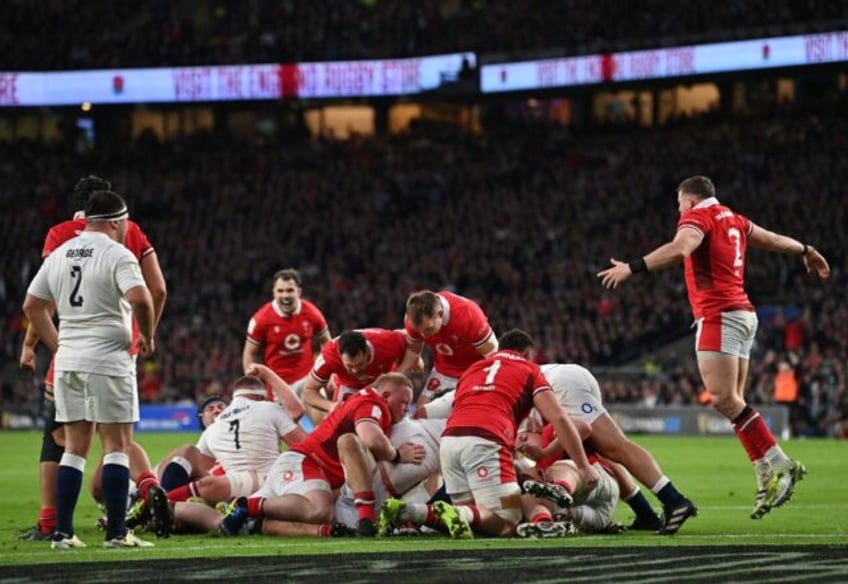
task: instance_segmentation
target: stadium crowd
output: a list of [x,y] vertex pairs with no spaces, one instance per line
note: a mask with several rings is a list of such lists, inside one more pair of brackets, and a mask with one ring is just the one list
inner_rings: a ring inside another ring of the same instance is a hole
[[[754,403],[770,403],[779,362],[793,366],[799,386],[792,417],[797,433],[845,436],[848,401],[845,391],[846,310],[838,292],[845,286],[844,263],[836,251],[844,247],[845,208],[832,202],[846,182],[848,122],[839,114],[728,122],[695,120],[660,129],[614,128],[582,135],[562,126],[536,122],[503,122],[480,137],[421,127],[404,136],[313,141],[285,145],[237,144],[230,138],[203,135],[163,144],[143,140],[123,149],[102,150],[97,160],[89,154],[73,155],[61,147],[24,142],[0,145],[0,201],[6,246],[0,276],[0,300],[4,305],[3,402],[37,404],[37,395],[15,370],[24,324],[19,302],[40,261],[41,242],[48,226],[70,215],[68,190],[87,168],[112,178],[156,248],[170,291],[158,338],[159,352],[139,365],[142,400],[176,402],[217,392],[238,372],[248,318],[270,295],[272,273],[289,265],[301,269],[305,296],[322,308],[333,336],[350,327],[400,327],[406,295],[417,288],[448,288],[479,301],[497,332],[520,324],[543,345],[539,361],[576,362],[592,367],[630,363],[662,344],[686,334],[691,323],[681,277],[674,269],[631,285],[626,296],[610,294],[597,285],[595,274],[617,250],[647,250],[676,223],[674,188],[681,176],[708,171],[717,183],[721,198],[767,227],[807,236],[833,260],[833,276],[827,283],[812,282],[794,258],[754,253],[747,275],[748,289],[757,307],[784,306],[799,316],[787,325],[773,309],[763,321],[750,385]],[[693,363],[683,359],[635,382],[602,380],[606,401],[654,404],[696,403],[701,389]]]
[[[513,2],[509,0],[366,0],[343,2],[304,0],[233,2],[206,0],[179,3],[157,0],[130,7],[127,3],[56,0],[49,2],[9,1],[0,5],[0,21],[6,24],[0,36],[4,47],[3,70],[55,70],[60,69],[227,64],[398,57],[472,50],[481,53],[549,49],[552,53],[568,54],[680,44],[831,30],[848,15],[843,3],[814,0],[794,1],[700,0],[681,4],[649,0],[628,3],[579,0]],[[25,30],[26,36],[11,32]]]

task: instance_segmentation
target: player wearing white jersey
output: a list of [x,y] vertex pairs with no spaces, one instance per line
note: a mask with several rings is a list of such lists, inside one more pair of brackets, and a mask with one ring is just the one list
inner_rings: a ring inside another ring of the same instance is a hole
[[[243,376],[233,384],[233,400],[209,427],[205,429],[197,444],[197,449],[201,454],[214,459],[224,472],[223,476],[208,476],[170,493],[169,498],[173,501],[185,500],[191,496],[198,496],[212,504],[232,498],[248,496],[257,490],[264,481],[268,471],[280,454],[280,440],[289,445],[299,442],[307,435],[281,405],[271,401],[266,401],[265,380],[257,376]],[[265,366],[254,364],[248,369],[253,372],[262,371],[280,379]]]
[[[588,533],[601,532],[619,533],[624,527],[614,522],[614,514],[619,498],[619,486],[604,462],[594,461],[593,465],[598,473],[599,481],[593,488],[585,488],[574,462],[566,459],[554,462],[544,470],[544,477],[547,482],[528,480],[522,484],[526,493],[522,498],[523,515],[530,521],[520,524],[517,528],[518,537],[533,538],[558,537],[575,534],[572,524],[580,531]],[[570,522],[562,523],[537,518],[551,518],[550,512],[556,517],[566,517]],[[564,494],[569,490],[574,496]]]
[[[586,443],[598,454],[621,465],[654,493],[663,505],[667,514],[673,513],[675,509],[691,505],[690,501],[675,488],[669,478],[665,475],[654,457],[642,447],[629,440],[603,406],[599,384],[594,376],[588,369],[576,364],[554,364],[541,365],[542,372],[550,383],[560,402],[573,418],[583,420],[591,425],[591,433]],[[676,530],[663,529],[663,524],[654,512],[638,487],[628,482],[627,490],[622,483],[622,497],[636,513],[636,518],[630,528],[656,530],[663,534],[673,534]],[[531,417],[538,416],[532,412]]]
[[[385,461],[375,461],[371,455],[366,461],[372,472],[374,485],[375,507],[379,508],[385,500],[391,497],[403,499],[406,503],[426,503],[431,495],[432,485],[428,485],[428,479],[439,472],[439,447],[441,435],[446,424],[447,419],[405,419],[393,425],[390,440],[397,449],[405,443],[415,443],[424,447],[424,456],[420,464],[392,464]],[[345,483],[334,506],[335,521],[356,529],[358,517],[353,490]],[[266,525],[266,534],[270,526]]]
[[[45,260],[28,289],[24,310],[43,343],[55,354],[55,382],[56,420],[66,423],[66,446],[60,464],[57,489],[57,523],[51,546],[55,549],[86,547],[74,534],[73,514],[81,488],[83,471],[97,422],[105,455],[102,476],[104,499],[107,511],[106,547],[144,547],[152,545],[137,538],[126,528],[125,521],[129,479],[129,450],[132,439],[132,423],[138,420],[138,401],[135,363],[128,352],[132,338],[131,317],[135,318],[140,330],[139,346],[143,354],[152,352],[155,319],[152,298],[145,284],[138,261],[122,243],[126,234],[128,213],[125,201],[112,191],[97,191],[91,195],[85,209],[86,227],[81,234],[60,246]],[[55,303],[60,322],[58,332],[50,316],[50,306]]]
[[[196,445],[184,445],[171,452],[159,466],[163,486],[169,491],[169,498],[173,501],[182,501],[196,495],[189,483],[207,476],[213,471],[221,470],[216,465],[215,458],[199,451]],[[294,422],[298,422],[305,412],[303,404],[292,387],[266,365],[255,363],[246,368],[246,375],[260,378],[272,392],[275,399]],[[198,412],[201,429],[204,430],[213,423],[228,404],[219,396],[213,396],[202,403]],[[175,491],[184,486],[183,490]]]

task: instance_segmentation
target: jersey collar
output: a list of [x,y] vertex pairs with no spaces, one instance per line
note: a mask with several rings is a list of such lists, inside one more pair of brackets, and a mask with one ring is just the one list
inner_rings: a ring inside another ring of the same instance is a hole
[[705,199],[693,207],[693,209],[705,208],[720,204],[716,197],[710,197]]
[[276,301],[277,300],[272,299],[271,303],[273,308],[278,315],[285,318],[292,317],[300,314],[302,306],[302,302],[299,298],[296,309],[290,314],[285,313],[280,307]]
[[437,295],[441,303],[443,314],[443,318],[442,327],[448,324],[450,317],[450,305],[446,298],[439,294]]

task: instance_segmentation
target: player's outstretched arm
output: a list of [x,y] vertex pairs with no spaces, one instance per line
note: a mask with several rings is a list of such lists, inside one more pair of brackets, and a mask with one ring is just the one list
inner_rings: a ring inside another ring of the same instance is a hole
[[255,363],[248,366],[245,370],[245,374],[255,376],[259,378],[264,382],[269,385],[288,415],[296,422],[302,417],[305,412],[304,406],[294,390],[278,375],[272,370],[264,364]]
[[751,233],[748,237],[748,244],[752,247],[789,255],[801,255],[808,273],[815,273],[824,280],[830,276],[830,269],[827,261],[821,253],[810,245],[802,243],[794,238],[773,232],[754,224]]
[[655,271],[676,265],[684,261],[703,241],[703,234],[695,229],[684,227],[679,229],[673,240],[662,245],[643,257],[627,262],[611,258],[610,262],[613,266],[597,273],[597,276],[604,287],[614,289],[635,274],[648,271]]

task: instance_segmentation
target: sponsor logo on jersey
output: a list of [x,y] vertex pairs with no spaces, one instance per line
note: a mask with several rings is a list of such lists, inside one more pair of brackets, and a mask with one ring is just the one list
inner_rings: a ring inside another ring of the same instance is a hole
[[435,350],[440,354],[447,356],[452,356],[454,353],[453,348],[449,345],[445,343],[437,343],[435,346]]
[[299,351],[301,344],[301,339],[299,335],[292,333],[286,336],[283,343],[286,348],[291,352]]

